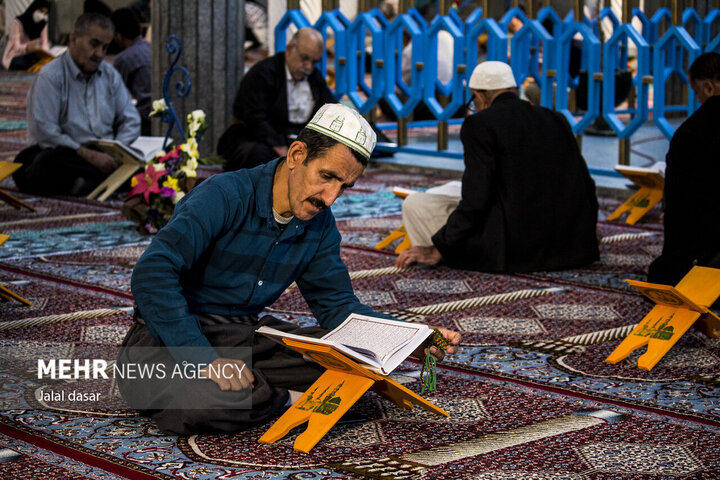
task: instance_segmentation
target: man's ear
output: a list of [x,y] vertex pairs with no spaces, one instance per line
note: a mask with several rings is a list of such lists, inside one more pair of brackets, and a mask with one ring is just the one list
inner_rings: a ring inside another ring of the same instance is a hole
[[286,158],[286,162],[289,168],[292,169],[304,162],[307,157],[307,147],[305,143],[300,141],[294,141],[290,146]]
[[715,82],[709,79],[704,81],[702,87],[707,98],[708,97],[720,95],[720,82]]

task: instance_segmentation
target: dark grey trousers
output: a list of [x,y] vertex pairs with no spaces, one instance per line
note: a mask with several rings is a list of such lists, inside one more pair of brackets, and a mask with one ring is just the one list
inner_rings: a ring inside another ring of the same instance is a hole
[[[185,380],[179,388],[176,380],[155,378],[141,380],[118,379],[119,392],[129,404],[154,420],[162,431],[174,434],[186,435],[204,433],[229,433],[261,425],[284,412],[288,397],[288,389],[304,391],[324,372],[325,368],[306,360],[299,354],[255,332],[261,325],[296,334],[317,337],[324,335],[327,331],[319,327],[301,328],[294,324],[282,321],[271,316],[265,316],[258,321],[255,316],[227,317],[212,315],[197,315],[204,334],[214,347],[247,347],[251,350],[252,370],[255,380],[253,388],[239,391],[223,391],[213,382],[207,379]],[[122,348],[118,360],[118,364],[164,364],[171,368],[176,363],[165,348]],[[159,347],[141,319],[137,320],[123,341],[123,347]],[[152,404],[164,406],[162,408],[138,408]],[[236,408],[242,404],[249,408]]]

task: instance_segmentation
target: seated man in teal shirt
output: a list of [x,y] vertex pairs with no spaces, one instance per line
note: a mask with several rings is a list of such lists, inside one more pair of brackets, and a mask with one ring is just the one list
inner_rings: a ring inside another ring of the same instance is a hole
[[[349,314],[379,315],[355,297],[348,272],[340,257],[340,236],[329,206],[361,176],[375,145],[375,135],[368,123],[354,110],[336,103],[323,106],[289,148],[287,156],[258,167],[217,175],[205,181],[179,202],[170,223],[160,231],[136,265],[132,278],[132,289],[136,304],[136,322],[122,343],[126,347],[168,347],[169,355],[157,353],[159,349],[124,348],[118,364],[164,362],[178,365],[205,364],[238,374],[226,376],[208,375],[210,380],[197,380],[178,390],[169,382],[139,382],[120,379],[120,391],[130,404],[152,417],[164,431],[180,434],[207,432],[231,432],[263,423],[280,413],[289,400],[288,390],[302,391],[321,375],[323,368],[305,361],[301,356],[254,332],[262,324],[289,332],[317,336],[339,325]],[[272,304],[295,281],[321,327],[302,328],[268,316],[257,318],[264,308]],[[244,347],[251,348],[252,366],[246,369],[244,361],[224,356],[222,348]],[[461,336],[456,332],[440,329],[451,344],[448,353],[454,353]],[[433,346],[429,352],[441,360],[445,353]],[[251,400],[252,407],[238,407]]]

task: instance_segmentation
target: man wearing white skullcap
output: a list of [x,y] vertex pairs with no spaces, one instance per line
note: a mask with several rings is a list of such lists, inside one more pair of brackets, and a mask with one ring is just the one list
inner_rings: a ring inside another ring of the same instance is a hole
[[[179,389],[168,380],[120,380],[119,390],[129,404],[152,417],[163,431],[179,434],[207,432],[232,432],[264,423],[278,414],[289,401],[289,391],[303,391],[317,379],[324,369],[254,331],[263,325],[298,334],[320,336],[341,323],[351,313],[387,317],[360,303],[354,294],[347,269],[340,257],[340,236],[329,206],[360,177],[377,142],[370,124],[356,111],[339,103],[322,106],[290,146],[286,156],[257,167],[216,175],[201,183],[178,203],[170,223],[159,232],[134,268],[131,287],[136,304],[135,323],[122,344],[127,347],[168,346],[168,351],[155,349],[123,349],[117,364],[210,365],[209,381],[203,379]],[[272,304],[295,281],[320,326],[303,328],[270,316],[258,317],[264,308]],[[456,332],[440,329],[452,345],[446,352],[454,353],[461,336]],[[238,346],[251,352],[252,366],[238,358]],[[445,354],[433,345],[429,352],[441,360]],[[230,372],[230,377],[214,375],[213,371]]]
[[510,65],[497,61],[486,61],[475,68],[469,82],[471,101],[477,112],[466,118],[461,129],[465,167],[460,194],[454,196],[428,193],[412,193],[403,204],[403,222],[413,247],[399,254],[396,265],[402,268],[414,263],[435,264],[442,262],[452,267],[487,272],[524,272],[561,269],[582,266],[597,260],[599,255],[596,235],[597,203],[594,184],[568,123],[563,115],[545,108],[534,106],[518,97],[517,85]]

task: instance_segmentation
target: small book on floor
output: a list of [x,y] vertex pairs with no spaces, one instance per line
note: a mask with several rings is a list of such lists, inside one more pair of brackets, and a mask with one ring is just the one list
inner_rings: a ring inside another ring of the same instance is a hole
[[422,344],[430,336],[432,329],[426,325],[403,322],[356,314],[351,314],[344,322],[321,338],[315,338],[286,333],[266,326],[260,327],[257,332],[266,336],[279,343],[283,344],[284,338],[297,340],[318,345],[327,345],[332,347],[371,370],[382,375],[388,375]]
[[650,167],[642,167],[623,165],[616,165],[615,170],[617,171],[637,185],[641,187],[646,187],[654,189],[663,189],[665,177],[665,162],[658,162]]
[[97,147],[117,160],[123,163],[134,163],[144,165],[154,158],[157,153],[161,151],[163,147],[164,137],[160,136],[140,136],[129,146],[115,140],[109,139],[103,139],[91,140],[87,145]]

